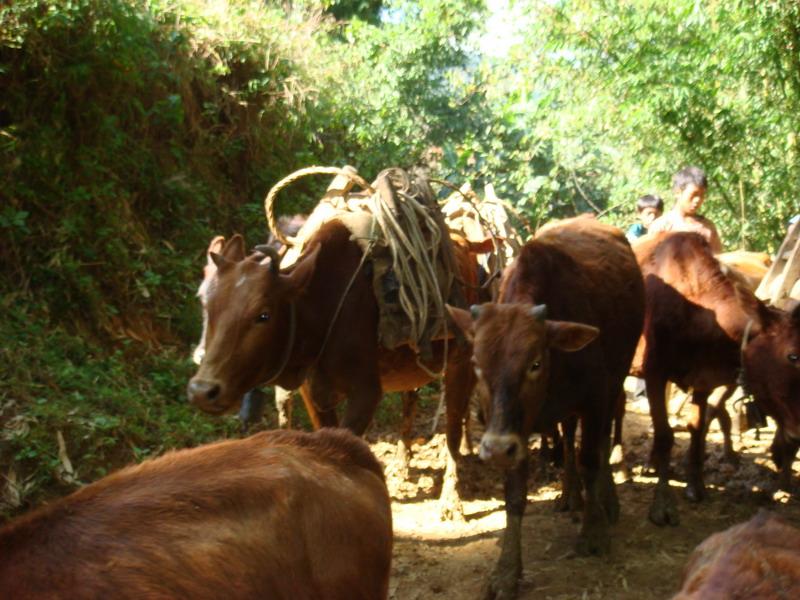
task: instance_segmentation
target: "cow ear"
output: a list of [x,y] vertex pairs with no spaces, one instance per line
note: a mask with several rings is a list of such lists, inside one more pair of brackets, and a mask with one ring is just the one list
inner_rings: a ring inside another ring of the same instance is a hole
[[471,344],[474,338],[474,320],[471,312],[466,310],[462,309],[446,304],[446,308],[456,326],[462,331],[464,335]]
[[571,352],[581,350],[598,336],[600,332],[598,328],[580,323],[560,321],[547,321],[546,324],[548,335],[549,344],[553,347],[564,351]]
[[224,246],[220,254],[230,261],[237,262],[244,260],[245,256],[246,256],[244,238],[239,234],[235,234]]
[[305,253],[293,267],[288,274],[279,274],[282,289],[291,300],[304,293],[312,278],[316,269],[316,264],[320,250],[322,244],[318,244],[309,252]]
[[[759,300],[756,300],[757,304],[757,313],[758,317],[757,322],[761,330],[767,330],[779,320],[779,313],[775,309],[768,306],[763,302]],[[794,312],[792,312],[792,318],[794,318]]]
[[206,253],[207,257],[207,264],[210,266],[214,264],[210,254],[214,253],[219,254],[224,246],[225,240],[224,236],[215,236],[211,241],[209,245]]
[[792,321],[795,326],[800,325],[800,301],[791,309],[790,316]]
[[221,271],[233,265],[234,264],[224,256],[215,252],[211,252],[208,256],[210,260],[210,264],[212,264],[220,271]]

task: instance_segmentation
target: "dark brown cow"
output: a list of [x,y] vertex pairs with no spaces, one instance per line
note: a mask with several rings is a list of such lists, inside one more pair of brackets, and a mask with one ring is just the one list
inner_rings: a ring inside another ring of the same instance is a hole
[[[301,392],[315,427],[337,425],[336,405],[346,396],[348,401],[341,424],[360,436],[367,428],[383,392],[412,390],[431,381],[431,373],[418,366],[416,354],[407,345],[392,351],[383,349],[378,342],[378,309],[369,267],[359,270],[363,252],[347,228],[336,220],[324,224],[307,243],[308,250],[287,271],[279,271],[276,264],[258,253],[246,258],[242,238],[235,235],[218,257],[219,272],[208,300],[207,352],[199,369],[188,385],[189,398],[201,409],[218,415],[230,409],[248,389],[267,383],[292,389],[302,385]],[[459,454],[463,417],[474,381],[467,343],[453,339],[449,340],[445,378],[448,447],[453,459]],[[477,283],[477,263],[455,245],[465,297],[475,296],[471,285]],[[455,488],[455,463],[450,459],[443,494],[444,516],[457,515],[461,512]],[[443,365],[444,341],[433,341],[434,360],[427,368],[437,370]]]
[[313,434],[285,431],[263,432],[243,440],[227,441],[180,451],[122,470],[15,521],[0,530],[0,588],[3,597],[31,600],[181,598],[194,600],[271,598],[290,600],[387,598],[392,538],[390,503],[380,464],[361,440],[343,430],[324,430]]
[[578,545],[579,552],[600,553],[609,549],[608,523],[618,519],[619,507],[609,464],[611,423],[641,330],[644,311],[643,284],[635,258],[622,232],[586,216],[549,225],[528,242],[504,274],[498,304],[485,304],[469,312],[453,309],[452,316],[474,342],[473,363],[485,392],[484,410],[489,419],[480,447],[481,458],[507,468],[505,491],[507,523],[500,559],[490,580],[487,598],[509,598],[515,596],[521,571],[521,523],[527,498],[528,438],[532,432],[550,432],[561,421],[565,428],[564,506],[575,506],[581,501],[574,449],[575,424],[581,421],[581,446],[577,461],[585,492],[584,517]]
[[711,536],[695,549],[687,565],[681,592],[674,596],[672,600],[770,600],[782,598],[800,598],[800,531],[773,514],[762,509],[757,515],[748,521]]
[[673,433],[668,421],[665,399],[665,384],[671,380],[684,390],[692,388],[692,413],[689,424],[691,439],[688,464],[686,496],[690,501],[700,501],[704,495],[703,472],[706,404],[709,394],[715,387],[734,384],[741,365],[745,381],[758,405],[779,423],[772,454],[782,471],[782,485],[789,486],[791,464],[800,443],[800,310],[790,313],[768,308],[748,289],[726,276],[705,240],[697,234],[683,232],[643,237],[633,246],[645,280],[647,309],[641,351],[633,370],[644,374],[654,427],[653,461],[659,479],[649,517],[656,524],[677,524],[679,520],[675,500],[668,482]]

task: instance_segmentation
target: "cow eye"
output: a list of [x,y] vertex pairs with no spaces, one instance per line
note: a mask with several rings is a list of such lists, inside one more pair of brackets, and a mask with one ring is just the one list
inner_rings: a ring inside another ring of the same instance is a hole
[[259,314],[255,321],[258,323],[263,323],[269,320],[270,316],[267,312],[262,312],[264,313]]
[[792,353],[788,354],[787,359],[792,363],[797,363],[799,359],[800,361],[800,356],[798,356],[798,354],[797,354]]
[[540,369],[541,365],[540,361],[533,361],[530,366],[529,369],[531,372],[536,371]]

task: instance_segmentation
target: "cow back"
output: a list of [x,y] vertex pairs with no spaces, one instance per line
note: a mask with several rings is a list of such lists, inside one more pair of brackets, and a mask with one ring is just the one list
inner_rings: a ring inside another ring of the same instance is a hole
[[580,352],[568,353],[554,351],[549,398],[564,393],[574,393],[575,386],[582,386],[582,391],[604,390],[610,393],[618,387],[628,370],[642,326],[644,312],[643,285],[640,271],[630,247],[622,231],[586,216],[552,223],[540,229],[534,239],[525,244],[518,258],[514,261],[505,274],[500,295],[500,302],[532,302],[547,304],[547,319],[588,324],[600,328],[598,339]]
[[7,597],[26,598],[293,598],[386,598],[391,552],[391,513],[381,468],[367,446],[348,432],[325,430],[312,434],[286,431],[261,433],[244,440],[226,441],[195,449],[174,452],[110,476],[9,525],[0,531],[0,587]]

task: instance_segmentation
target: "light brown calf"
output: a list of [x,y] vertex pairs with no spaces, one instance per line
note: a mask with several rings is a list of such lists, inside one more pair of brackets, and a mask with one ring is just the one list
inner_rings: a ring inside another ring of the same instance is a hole
[[263,432],[243,440],[227,441],[172,453],[116,473],[17,520],[0,530],[0,589],[3,597],[36,600],[116,598],[269,599],[374,599],[387,597],[392,541],[391,509],[381,467],[365,443],[346,431],[328,429],[311,434],[292,431]]

